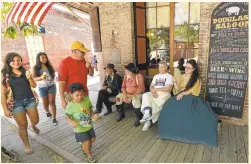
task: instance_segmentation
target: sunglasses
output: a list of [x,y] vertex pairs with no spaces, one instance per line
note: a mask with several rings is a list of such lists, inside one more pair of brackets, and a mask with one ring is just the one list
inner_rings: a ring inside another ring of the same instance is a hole
[[190,70],[195,68],[185,67],[185,69],[189,69]]

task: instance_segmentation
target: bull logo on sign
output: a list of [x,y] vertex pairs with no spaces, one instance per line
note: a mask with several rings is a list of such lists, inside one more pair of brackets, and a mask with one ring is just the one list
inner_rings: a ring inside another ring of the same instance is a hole
[[238,15],[239,15],[240,8],[238,7],[230,7],[226,9],[226,11],[228,14],[228,16],[231,16],[231,14]]

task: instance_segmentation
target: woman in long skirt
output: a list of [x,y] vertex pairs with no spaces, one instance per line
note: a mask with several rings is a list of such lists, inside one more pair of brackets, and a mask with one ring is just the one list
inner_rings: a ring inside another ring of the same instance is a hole
[[197,64],[195,60],[192,59],[187,62],[185,69],[185,74],[181,78],[178,85],[174,77],[174,89],[179,93],[164,104],[161,112],[159,117],[158,128],[158,132],[160,137],[166,139],[174,140],[189,143],[198,143],[207,145],[212,146],[218,146],[217,129],[218,118],[217,117],[208,104],[199,97],[201,86],[201,81],[198,74],[198,68]]

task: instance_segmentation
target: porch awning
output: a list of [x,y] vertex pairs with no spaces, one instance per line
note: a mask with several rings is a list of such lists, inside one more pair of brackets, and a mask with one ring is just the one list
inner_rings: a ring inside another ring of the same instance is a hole
[[5,21],[6,23],[17,22],[27,23],[31,24],[40,25],[45,16],[51,7],[53,6],[54,2],[15,2],[12,7],[10,11],[6,17]]

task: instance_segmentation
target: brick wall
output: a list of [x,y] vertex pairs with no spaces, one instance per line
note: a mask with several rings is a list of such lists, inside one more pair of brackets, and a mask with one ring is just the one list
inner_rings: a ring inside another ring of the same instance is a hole
[[[46,34],[44,35],[44,39],[45,51],[48,55],[51,61],[53,61],[53,65],[56,70],[58,69],[58,66],[61,60],[71,54],[70,48],[73,41],[77,41],[78,40],[82,42],[86,47],[90,49],[91,47],[92,36],[91,35],[91,30],[88,26],[81,22],[75,17],[69,14],[63,12],[59,12],[59,11],[55,9],[51,9],[46,16],[43,22],[44,25],[46,29]],[[84,20],[90,24],[90,23],[88,19]]]
[[[119,74],[124,75],[124,65],[130,62],[134,62],[135,57],[134,56],[134,51],[133,16],[133,8],[132,3],[128,2],[117,2],[115,3],[93,3],[99,7],[100,23],[101,36],[102,44],[102,53],[97,53],[100,71],[100,76],[101,76],[100,80],[103,81],[104,77],[104,71],[102,68],[106,66],[107,63],[113,63],[115,64],[115,66]],[[115,63],[113,62],[116,61],[113,55],[112,57],[113,52],[117,52],[117,54],[121,59]]]
[[[198,61],[200,64],[200,74],[202,78],[202,84],[201,96],[204,97],[206,84],[207,65],[209,50],[210,27],[211,15],[212,11],[220,3],[216,2],[206,2],[204,3],[200,3],[200,23],[199,50],[199,54]],[[247,95],[245,105],[243,112],[243,118],[241,119],[231,118],[222,116],[221,118],[225,121],[230,123],[239,124],[248,124],[248,92]]]
[[3,67],[5,56],[10,52],[16,52],[21,55],[23,59],[23,63],[24,67],[28,69],[30,68],[29,65],[28,52],[26,48],[25,41],[24,37],[20,36],[15,40],[8,39],[4,39],[3,35],[1,35],[1,58],[2,56],[1,64],[1,68]]
[[[87,25],[81,22],[74,16],[66,12],[61,11],[53,7],[52,7],[47,14],[43,20],[42,24],[45,28],[46,32],[43,36],[44,40],[45,52],[48,54],[49,58],[53,65],[56,71],[58,70],[58,66],[61,60],[71,54],[70,48],[72,42],[78,40],[84,43],[87,48],[91,49],[91,43],[92,39],[91,30]],[[17,40],[7,40],[2,38],[2,49],[1,51],[4,55],[11,51],[17,52],[23,56],[25,63],[28,63],[28,52],[27,52],[25,40],[23,36],[19,36]],[[89,19],[84,20],[90,25]],[[5,56],[2,56],[2,61],[3,61]],[[91,52],[87,55],[91,56]]]

